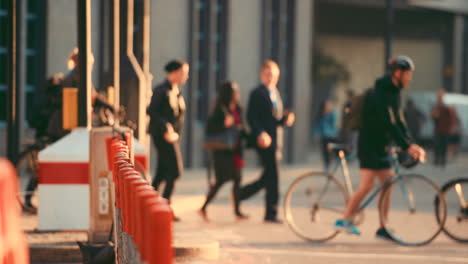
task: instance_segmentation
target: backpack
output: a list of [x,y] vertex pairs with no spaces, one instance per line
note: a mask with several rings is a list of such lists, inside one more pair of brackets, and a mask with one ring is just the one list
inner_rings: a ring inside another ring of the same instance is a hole
[[367,100],[373,93],[374,90],[372,86],[371,88],[367,88],[364,92],[359,95],[355,96],[351,102],[351,106],[349,112],[344,115],[343,120],[343,125],[345,129],[353,131],[358,131],[362,127],[364,108],[365,104]]

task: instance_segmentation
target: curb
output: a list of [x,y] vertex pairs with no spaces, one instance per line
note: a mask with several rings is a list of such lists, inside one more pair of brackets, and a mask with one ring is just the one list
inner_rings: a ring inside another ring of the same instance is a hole
[[[219,256],[220,243],[203,233],[184,232],[184,234],[176,234],[174,238],[174,255],[177,260],[186,259],[218,260]],[[79,246],[74,242],[67,242],[65,243],[33,244],[29,246],[31,262],[38,262],[57,263],[70,262],[70,263],[83,261]]]
[[61,263],[66,262],[81,262],[83,261],[81,253],[78,245],[70,243],[66,244],[42,245],[30,245],[29,249],[30,251],[30,258],[31,262]]
[[205,234],[201,233],[192,233],[184,232],[184,234],[175,234],[174,241],[175,258],[180,259],[193,259],[193,258],[209,260],[218,260],[219,256],[220,243],[218,241],[211,238]]

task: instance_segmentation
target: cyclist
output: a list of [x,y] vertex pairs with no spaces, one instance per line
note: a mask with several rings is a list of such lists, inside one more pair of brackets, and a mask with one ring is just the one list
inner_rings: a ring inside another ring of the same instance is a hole
[[[353,214],[358,207],[364,197],[372,190],[375,178],[377,178],[381,184],[395,173],[391,167],[390,154],[387,149],[391,144],[395,143],[404,150],[408,152],[411,157],[417,160],[425,160],[425,151],[419,146],[413,142],[409,135],[407,127],[402,112],[400,97],[401,91],[409,85],[412,79],[414,68],[414,64],[411,59],[405,56],[399,56],[390,60],[389,65],[390,73],[376,80],[374,89],[366,96],[362,112],[362,123],[359,131],[358,148],[358,155],[360,162],[360,184],[358,188],[347,203],[342,219],[336,220],[335,225],[335,229],[345,231],[349,233],[359,235],[360,231],[354,226],[351,220]],[[391,239],[386,230],[382,226],[376,231],[376,236],[383,239]],[[385,215],[387,215],[388,209],[388,199],[385,208]]]

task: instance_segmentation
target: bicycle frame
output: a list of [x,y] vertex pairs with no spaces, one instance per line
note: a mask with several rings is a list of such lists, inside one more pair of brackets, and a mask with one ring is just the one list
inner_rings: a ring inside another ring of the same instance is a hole
[[330,175],[336,175],[338,170],[341,169],[343,176],[345,184],[348,194],[352,194],[354,192],[350,176],[349,170],[345,153],[343,150],[339,150],[338,153],[338,157],[340,160],[340,162],[337,162],[334,167],[331,171]]
[[[395,175],[388,178],[384,183],[376,187],[360,205],[354,214],[354,215],[358,213],[367,207],[381,191],[389,185],[392,181],[397,180],[401,180],[403,176],[400,173],[400,167],[396,155],[396,149],[391,151],[392,154],[390,160],[392,165],[391,167],[395,170]],[[331,177],[337,174],[338,170],[341,168],[346,188],[349,195],[350,195],[354,192],[350,176],[345,153],[343,150],[338,150],[338,157],[341,161],[336,163],[330,174]],[[402,184],[400,188],[406,199],[407,204],[410,212],[415,212],[416,208],[415,207],[414,195],[413,195],[412,191],[407,189],[406,185]],[[328,188],[328,181],[327,184],[322,190],[319,196],[318,202],[320,201],[322,196],[327,192]],[[467,208],[468,205],[464,199],[462,202],[463,208]],[[462,190],[457,190],[458,195],[460,196]]]
[[[381,184],[375,188],[367,198],[361,203],[359,207],[354,214],[358,213],[367,207],[382,190],[391,184],[395,180],[400,180],[404,177],[400,173],[400,167],[397,158],[395,157],[396,153],[392,153],[391,161],[392,167],[395,171],[395,175],[388,178]],[[413,192],[407,188],[406,184],[400,184],[400,188],[406,199],[407,204],[410,212],[415,212],[416,210],[414,196]]]

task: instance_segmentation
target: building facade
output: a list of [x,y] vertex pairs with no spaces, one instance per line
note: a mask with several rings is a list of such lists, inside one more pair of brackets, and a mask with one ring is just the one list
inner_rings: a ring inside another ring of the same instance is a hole
[[[344,99],[344,90],[349,89],[359,91],[372,85],[373,80],[384,73],[385,0],[363,0],[150,0],[150,57],[149,66],[152,76],[151,85],[146,88],[145,101],[149,102],[152,86],[164,80],[163,66],[172,58],[182,58],[191,64],[190,81],[183,89],[188,108],[187,119],[182,141],[185,162],[188,167],[200,167],[206,163],[206,155],[202,147],[205,122],[216,94],[216,88],[223,79],[238,81],[241,91],[242,103],[245,107],[251,89],[259,83],[259,69],[263,60],[269,58],[277,61],[282,69],[279,87],[287,107],[297,113],[296,125],[286,131],[285,163],[306,162],[310,148],[312,120],[318,103],[326,97],[333,97],[340,106]],[[396,12],[393,33],[393,54],[405,54],[415,58],[417,69],[412,87],[416,90],[435,90],[441,87],[468,94],[468,85],[466,41],[468,37],[465,14],[468,10],[426,6],[410,0],[395,1]],[[23,0],[26,11],[24,19],[25,79],[25,114],[31,113],[34,99],[41,95],[44,79],[59,72],[67,72],[67,59],[70,52],[77,44],[77,6],[75,1],[65,0]],[[109,37],[105,27],[108,11],[105,0],[92,0],[92,48],[96,62],[93,74],[93,82],[97,89],[105,92],[108,64],[106,46],[101,44]],[[0,34],[0,115],[0,155],[4,156],[6,152],[5,132],[6,50],[5,34]],[[322,69],[323,65],[317,64],[316,53],[329,57],[345,71],[348,77],[342,80],[332,77],[328,79],[313,75],[315,69]],[[6,32],[6,0],[0,0],[0,32]],[[141,24],[135,20],[134,25],[135,43],[139,43]],[[135,17],[142,13],[142,0],[135,0]],[[142,52],[141,46],[134,44],[134,51],[137,56]],[[21,136],[23,143],[30,137],[26,134]],[[153,147],[146,142],[148,149]]]

